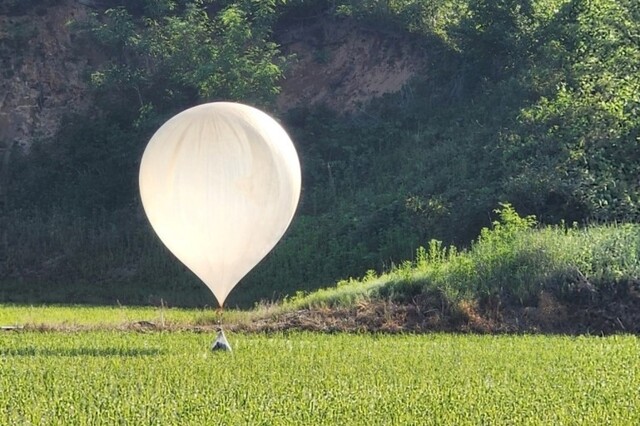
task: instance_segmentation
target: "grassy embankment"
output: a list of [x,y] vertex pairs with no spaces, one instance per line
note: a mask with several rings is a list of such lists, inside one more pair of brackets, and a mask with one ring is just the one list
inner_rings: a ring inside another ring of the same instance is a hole
[[460,250],[432,241],[427,248],[419,248],[415,261],[407,261],[380,275],[371,272],[359,279],[344,280],[331,287],[308,293],[302,293],[276,304],[258,303],[253,311],[216,311],[208,309],[186,309],[113,307],[109,308],[73,307],[46,308],[7,306],[0,311],[0,323],[38,328],[57,327],[128,327],[144,321],[163,328],[194,327],[221,324],[243,329],[277,329],[296,328],[330,330],[412,330],[532,331],[599,333],[604,332],[638,332],[638,317],[640,310],[640,226],[631,224],[595,226],[584,228],[561,226],[535,227],[534,217],[521,217],[506,203],[498,211],[500,218],[491,229],[485,228],[468,250]]
[[[389,318],[389,322],[402,321],[412,323],[411,329],[426,328],[485,331],[512,331],[543,330],[557,332],[591,332],[638,331],[638,317],[640,310],[640,227],[634,224],[593,226],[585,228],[558,226],[535,227],[535,217],[520,217],[510,205],[505,204],[497,212],[501,218],[490,228],[485,228],[468,250],[459,251],[454,247],[446,247],[433,239],[427,249],[419,248],[415,261],[404,263],[379,276],[372,272],[360,279],[343,280],[333,287],[298,296],[284,303],[290,308],[348,307],[369,302],[380,301],[412,305],[412,311],[400,310],[401,317]],[[383,314],[393,316],[393,312],[383,310]],[[393,329],[397,324],[386,324]]]

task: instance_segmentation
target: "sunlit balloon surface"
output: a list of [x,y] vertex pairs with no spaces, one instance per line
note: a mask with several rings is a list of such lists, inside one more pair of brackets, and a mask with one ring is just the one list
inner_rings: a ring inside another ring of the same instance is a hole
[[275,120],[258,109],[237,103],[217,102],[193,107],[178,114],[166,122],[152,137],[145,150],[141,161],[139,181],[142,204],[152,226],[165,245],[210,288],[221,306],[233,288],[279,241],[293,218],[299,199],[301,183],[300,165],[296,151],[287,133]]

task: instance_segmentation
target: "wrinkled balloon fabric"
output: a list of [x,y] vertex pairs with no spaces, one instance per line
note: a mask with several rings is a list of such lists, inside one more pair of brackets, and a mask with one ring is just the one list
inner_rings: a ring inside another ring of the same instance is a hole
[[299,200],[301,183],[300,163],[294,145],[284,129],[271,117],[258,109],[238,103],[216,102],[201,105],[185,110],[167,121],[151,138],[142,156],[139,179],[142,204],[152,227],[168,249],[209,287],[222,307],[229,293],[246,274],[265,257],[282,237],[292,220]]

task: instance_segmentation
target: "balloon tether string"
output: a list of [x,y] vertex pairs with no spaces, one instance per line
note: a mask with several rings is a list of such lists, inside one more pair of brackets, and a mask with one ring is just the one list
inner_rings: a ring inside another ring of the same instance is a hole
[[222,329],[222,319],[224,312],[224,306],[222,305],[221,304],[217,310],[217,323]]

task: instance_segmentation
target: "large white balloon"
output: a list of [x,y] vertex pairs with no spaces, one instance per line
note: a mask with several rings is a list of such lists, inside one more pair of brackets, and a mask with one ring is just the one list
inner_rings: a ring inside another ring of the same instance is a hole
[[221,306],[232,289],[278,242],[291,222],[299,200],[301,181],[300,165],[296,151],[287,133],[274,119],[258,109],[237,103],[217,102],[193,107],[178,114],[166,122],[152,137],[145,150],[141,161],[139,181],[142,204],[152,226],[165,245],[210,288]]

